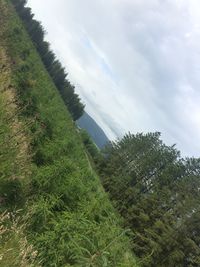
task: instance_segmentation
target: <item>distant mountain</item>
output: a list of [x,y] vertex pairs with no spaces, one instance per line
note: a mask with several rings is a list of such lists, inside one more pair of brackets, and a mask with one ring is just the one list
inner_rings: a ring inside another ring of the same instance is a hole
[[86,130],[91,137],[95,143],[100,149],[104,147],[109,141],[108,137],[106,135],[99,125],[96,122],[96,121],[85,112],[81,118],[77,121],[77,125],[81,128]]

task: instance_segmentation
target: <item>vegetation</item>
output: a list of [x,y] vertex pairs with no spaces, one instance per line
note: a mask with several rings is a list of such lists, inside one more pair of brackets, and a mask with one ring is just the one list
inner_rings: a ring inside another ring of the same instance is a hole
[[79,129],[80,133],[83,143],[84,144],[88,155],[89,155],[90,161],[90,162],[94,162],[93,167],[98,170],[100,167],[101,166],[97,165],[103,161],[103,155],[100,150],[97,146],[93,141],[89,134],[88,134],[86,130],[82,129]]
[[[14,5],[16,10],[21,18],[36,48],[39,53],[44,64],[48,72],[56,86],[62,97],[64,102],[66,105],[74,120],[80,118],[84,110],[84,106],[81,102],[79,96],[75,92],[75,88],[67,79],[67,74],[65,69],[56,57],[55,53],[50,49],[50,45],[48,42],[44,41],[45,31],[43,27],[40,22],[39,22],[33,18],[34,16],[31,11],[30,7],[25,7],[27,0],[12,0],[13,5]],[[22,54],[24,58],[29,55],[29,51],[25,49]]]
[[141,260],[141,266],[164,267],[200,266],[200,244],[199,233],[200,208],[199,210],[200,198],[199,192],[200,184],[200,159],[190,158],[182,159],[178,150],[173,146],[166,146],[160,139],[160,133],[149,133],[147,134],[126,134],[123,139],[112,143],[108,146],[105,152],[105,157],[100,170],[104,186],[109,193],[111,199],[118,210],[125,220],[125,226],[131,229],[130,236],[133,240],[132,245],[132,249]]
[[23,233],[26,227],[26,224],[19,222],[19,217],[17,213],[4,212],[0,214],[0,267],[28,267],[35,266],[40,267],[39,263],[36,259],[37,255],[37,251],[33,247],[32,245],[28,244],[26,237]]
[[[130,245],[127,235],[128,230],[123,230],[120,225],[122,221],[115,212],[104,191],[96,174],[91,168],[82,142],[69,113],[52,80],[42,62],[22,23],[9,0],[0,0],[0,7],[0,48],[2,52],[0,56],[1,81],[0,96],[0,195],[1,229],[4,233],[1,239],[0,252],[0,266],[55,266],[84,266],[105,266],[114,267],[137,266],[134,258],[130,250]],[[12,215],[5,218],[4,214],[15,214],[15,210],[19,210],[14,221]],[[20,4],[24,5],[24,1],[17,1]]]

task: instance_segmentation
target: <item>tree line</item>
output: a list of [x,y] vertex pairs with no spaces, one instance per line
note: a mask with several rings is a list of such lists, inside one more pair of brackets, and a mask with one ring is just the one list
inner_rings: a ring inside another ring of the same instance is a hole
[[[81,117],[84,111],[84,105],[81,101],[79,96],[75,92],[75,88],[70,82],[67,78],[67,73],[65,69],[60,62],[56,57],[55,53],[51,50],[50,45],[47,41],[44,40],[45,35],[45,31],[43,27],[40,22],[34,19],[34,15],[29,7],[26,7],[27,0],[11,0],[18,14],[22,20],[36,48],[39,53],[44,64],[48,72],[56,86],[63,100],[72,116],[73,120],[76,120]],[[24,56],[26,56],[26,53],[30,52],[26,50]]]
[[180,152],[173,146],[168,146],[164,144],[160,138],[160,133],[155,133],[141,134],[126,134],[122,139],[110,143],[104,151],[104,158],[98,165],[98,170],[101,175],[104,186],[116,208],[123,217],[125,226],[131,230],[129,234],[132,240],[132,248],[134,252],[141,260],[141,266],[150,267],[183,267],[200,266],[200,196],[199,192],[200,188],[200,159],[191,158],[181,159]]

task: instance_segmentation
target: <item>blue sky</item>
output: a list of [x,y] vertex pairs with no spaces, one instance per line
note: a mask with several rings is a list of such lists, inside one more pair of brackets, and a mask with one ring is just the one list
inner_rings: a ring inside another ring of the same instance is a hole
[[162,133],[162,137],[168,145],[176,144],[184,156],[200,156],[200,44],[200,0],[83,0],[29,0],[28,4],[33,10],[37,19],[41,21],[48,33],[46,37],[50,42],[58,57],[66,67],[70,79],[86,105],[86,110],[99,124],[111,139],[118,137],[129,131],[134,133],[139,132],[158,131]]

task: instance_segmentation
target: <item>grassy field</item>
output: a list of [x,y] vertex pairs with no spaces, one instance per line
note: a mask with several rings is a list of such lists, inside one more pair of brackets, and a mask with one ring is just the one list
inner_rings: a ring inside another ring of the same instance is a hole
[[[120,227],[120,220],[109,201],[102,187],[99,179],[91,168],[85,153],[83,144],[70,115],[42,63],[20,20],[8,0],[0,0],[0,127],[0,185],[1,223],[0,228],[2,235],[0,246],[0,266],[4,267],[25,266],[85,266],[114,267],[137,266],[134,258],[129,249],[129,241],[126,236],[126,231]],[[17,215],[11,215],[16,213],[18,209]]]

